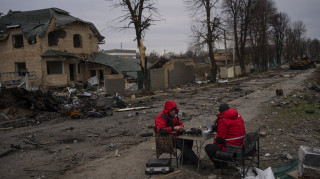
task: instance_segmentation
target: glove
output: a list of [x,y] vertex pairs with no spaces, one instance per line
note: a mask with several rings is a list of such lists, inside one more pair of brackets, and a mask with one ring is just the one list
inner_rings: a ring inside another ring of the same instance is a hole
[[219,138],[216,138],[216,143],[219,144],[224,144],[225,143],[223,139],[221,137],[217,137]]
[[217,123],[214,123],[212,126],[212,130],[213,132],[217,132]]

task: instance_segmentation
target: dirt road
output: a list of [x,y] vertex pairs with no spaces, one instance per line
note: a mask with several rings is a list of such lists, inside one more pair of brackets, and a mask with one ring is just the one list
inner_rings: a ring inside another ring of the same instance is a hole
[[[186,128],[205,126],[205,118],[210,117],[213,121],[218,111],[218,105],[222,102],[227,102],[242,114],[246,124],[251,123],[246,131],[251,131],[259,127],[259,122],[257,117],[264,109],[271,105],[271,101],[277,98],[274,91],[280,87],[286,95],[291,91],[301,87],[302,82],[316,69],[309,69],[304,71],[277,70],[224,84],[212,85],[188,85],[162,93],[158,92],[155,96],[131,101],[131,107],[138,106],[147,106],[152,108],[137,111],[115,112],[110,116],[103,118],[95,118],[80,120],[73,120],[60,118],[43,123],[39,125],[0,131],[0,141],[1,153],[9,150],[11,144],[18,147],[9,155],[0,158],[1,167],[0,172],[0,178],[133,178],[155,178],[155,176],[148,176],[144,174],[145,164],[149,158],[155,158],[155,145],[153,137],[139,137],[143,132],[153,132],[146,126],[153,125],[155,116],[161,111],[166,100],[175,100],[180,108],[181,118]],[[211,176],[212,172],[210,168],[212,164],[208,162],[207,167],[199,173],[195,173],[195,167],[187,166],[182,169],[186,176],[198,177]],[[114,157],[115,150],[119,151],[120,156]],[[201,157],[206,157],[203,151]]]

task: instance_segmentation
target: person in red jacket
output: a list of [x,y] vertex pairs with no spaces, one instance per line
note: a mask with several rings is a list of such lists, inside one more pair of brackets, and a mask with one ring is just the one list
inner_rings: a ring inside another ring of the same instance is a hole
[[[170,101],[166,101],[164,108],[156,117],[155,120],[156,133],[162,135],[173,134],[173,136],[177,136],[179,133],[184,131],[184,126],[183,124],[177,115],[179,112],[179,108],[178,110],[176,103],[172,100],[168,100]],[[185,163],[189,163],[197,165],[199,160],[197,156],[192,149],[193,144],[193,140],[185,140],[184,142],[184,146],[182,147],[183,144],[183,139],[179,139],[175,139],[176,144],[176,148],[182,151],[183,147],[183,162]],[[200,163],[200,168],[204,168],[203,167]]]
[[[216,137],[214,141],[214,144],[209,144],[205,146],[205,150],[210,159],[213,160],[215,157],[216,153],[218,150],[222,151],[226,150],[225,146],[228,145],[243,146],[244,137],[246,133],[244,122],[241,116],[237,111],[236,109],[232,108],[230,108],[228,104],[224,103],[223,103],[219,106],[219,110],[220,114],[217,115],[217,132]],[[227,164],[223,162],[215,161],[213,161],[216,169],[222,168],[226,166]]]

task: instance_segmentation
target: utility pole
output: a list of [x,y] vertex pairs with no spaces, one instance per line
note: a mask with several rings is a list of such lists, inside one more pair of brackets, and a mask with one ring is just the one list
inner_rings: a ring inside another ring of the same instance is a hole
[[228,81],[228,65],[227,52],[226,37],[226,30],[224,30],[224,38],[225,52],[225,62],[226,74],[226,78]]

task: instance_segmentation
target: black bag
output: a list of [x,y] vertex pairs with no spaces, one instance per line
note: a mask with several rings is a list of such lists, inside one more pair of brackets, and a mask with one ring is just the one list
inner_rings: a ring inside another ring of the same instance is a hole
[[146,162],[146,167],[145,174],[151,175],[154,174],[166,174],[172,172],[174,170],[171,163],[171,158],[162,158],[160,159],[149,159],[147,163]]

